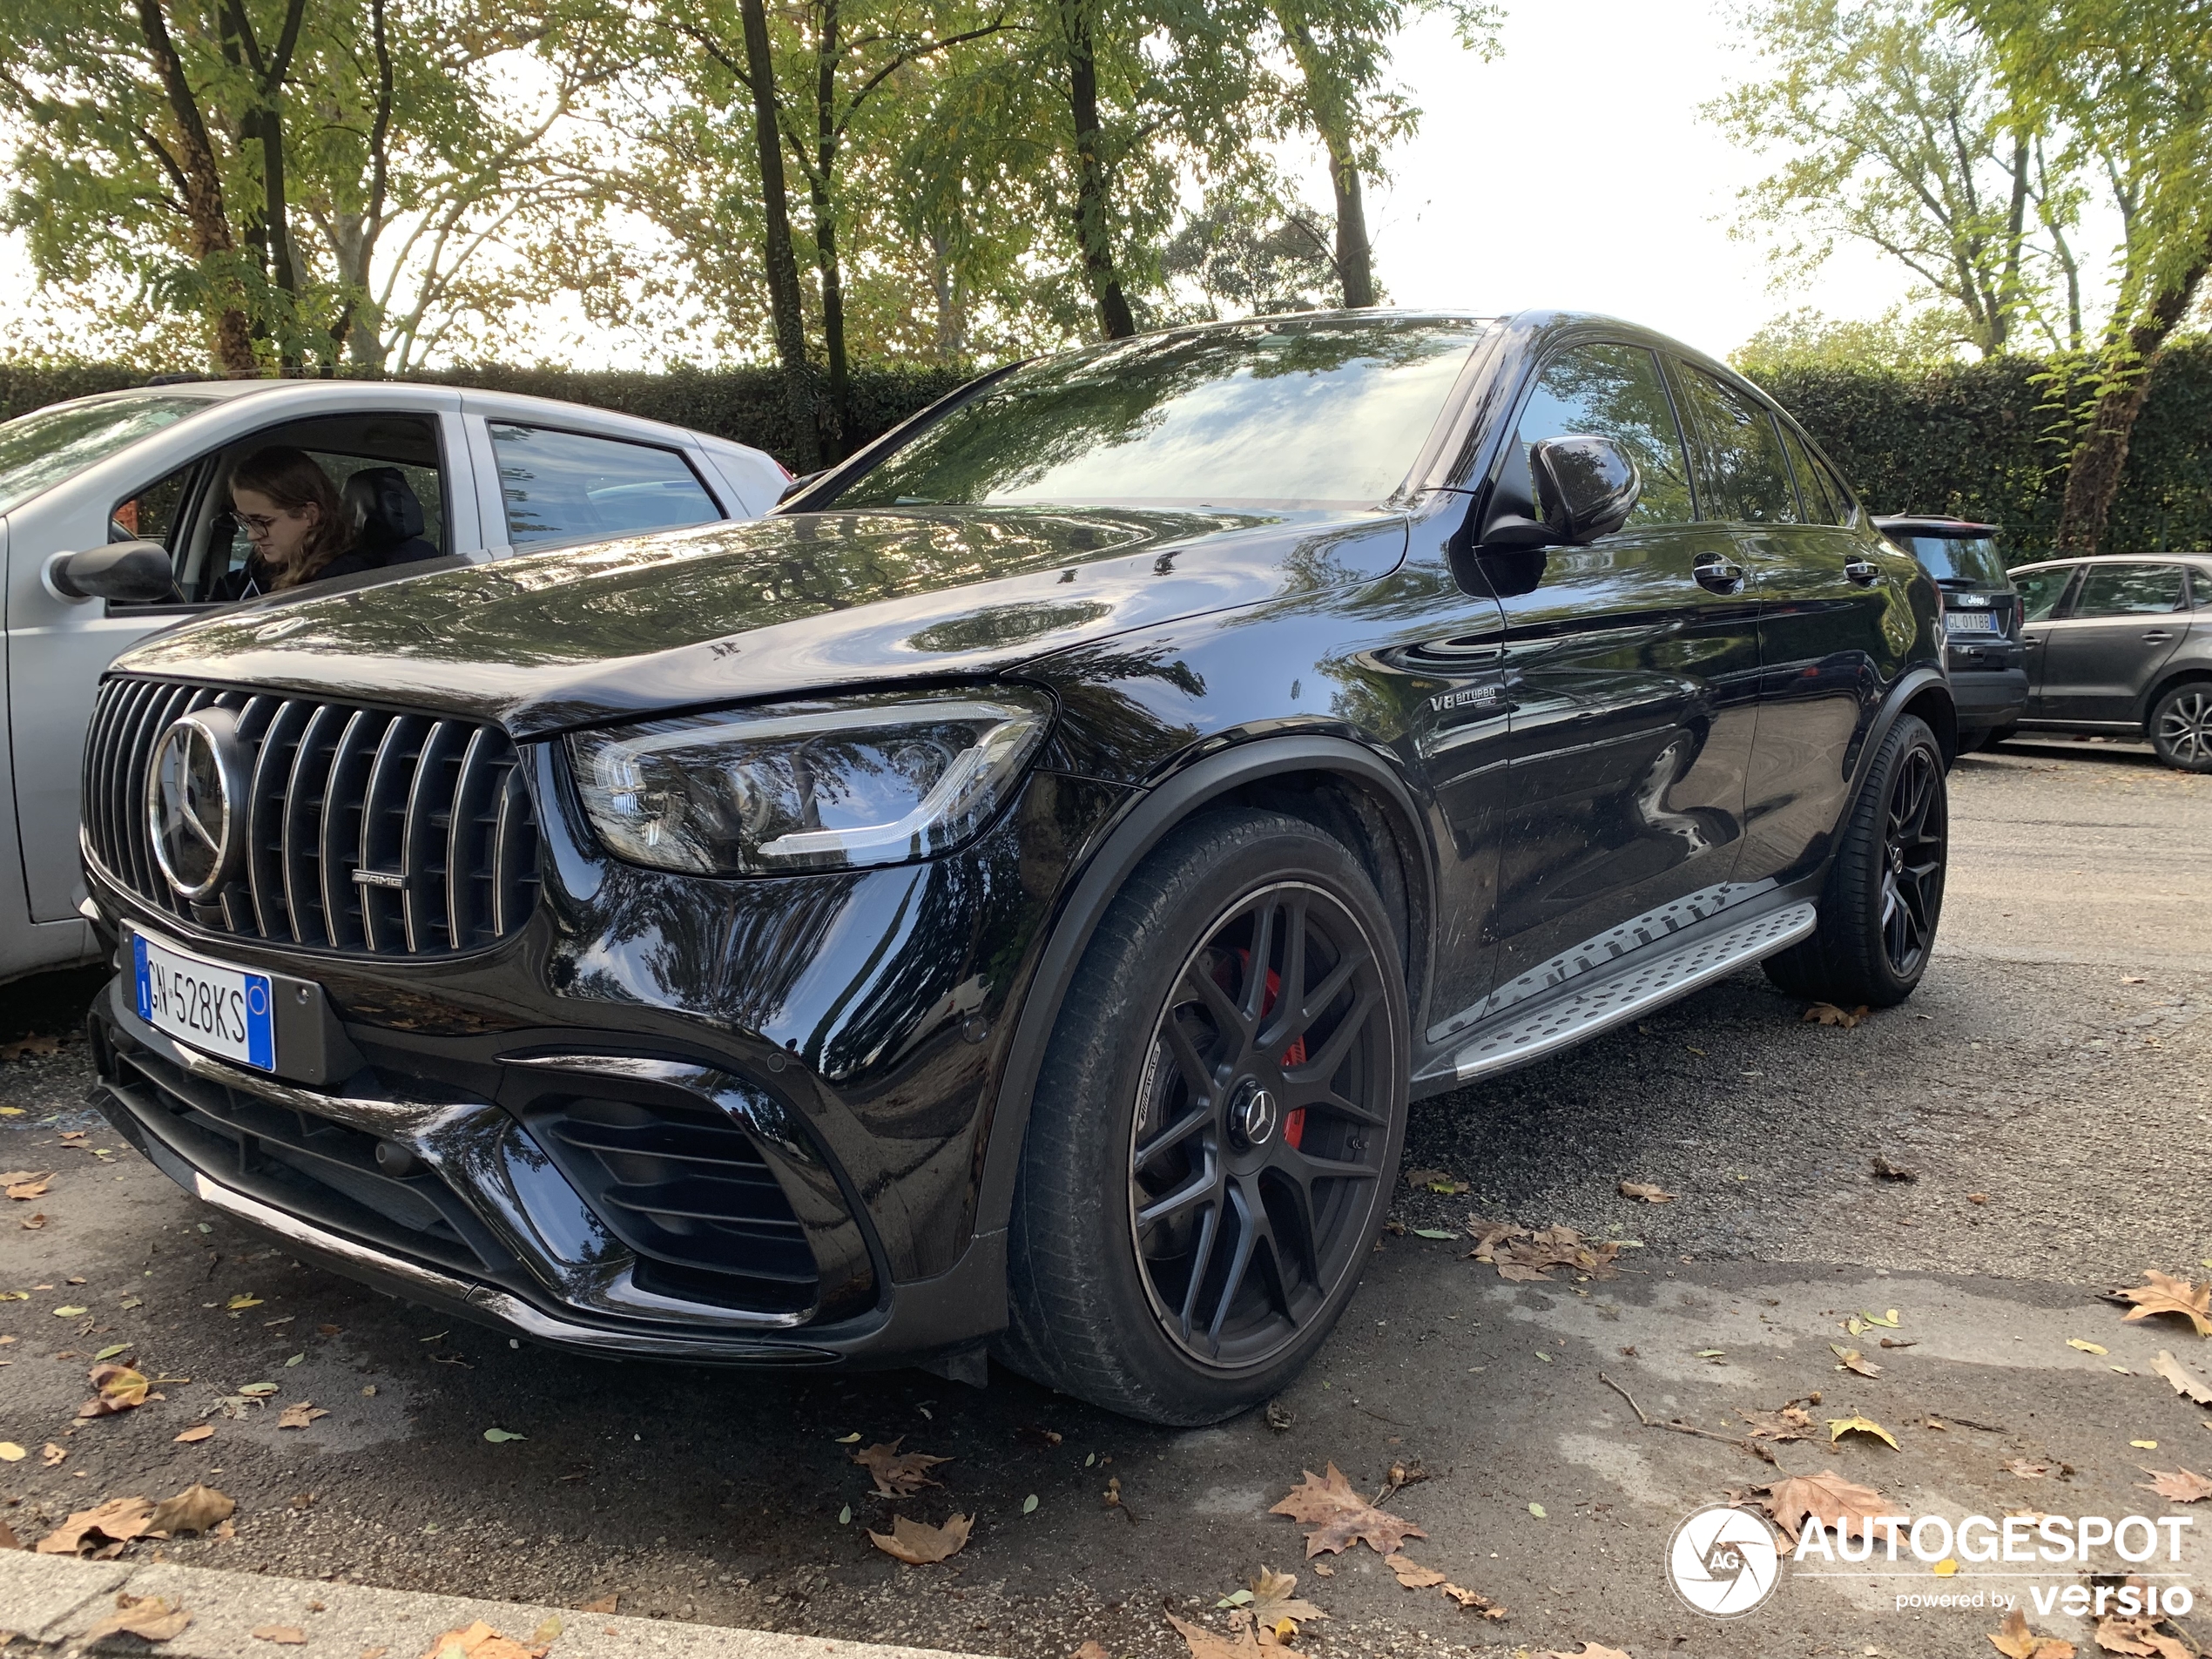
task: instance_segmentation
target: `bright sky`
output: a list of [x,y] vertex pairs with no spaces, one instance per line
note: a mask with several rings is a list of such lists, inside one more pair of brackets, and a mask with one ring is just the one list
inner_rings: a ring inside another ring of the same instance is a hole
[[[1873,253],[1843,248],[1809,287],[1772,292],[1761,246],[1727,234],[1737,191],[1767,170],[1699,118],[1699,106],[1755,65],[1727,25],[1723,0],[1507,0],[1502,55],[1487,64],[1459,47],[1443,17],[1420,18],[1397,51],[1398,72],[1425,117],[1420,135],[1393,155],[1393,180],[1372,192],[1368,209],[1380,277],[1395,303],[1503,310],[1550,305],[1612,313],[1656,327],[1723,356],[1777,313],[1808,304],[1837,319],[1877,318],[1906,295],[1906,273]],[[537,351],[581,368],[635,363],[635,346],[590,328],[558,305],[548,309]],[[0,239],[0,295],[29,292],[29,268],[17,239]],[[1328,204],[1327,177],[1317,157],[1305,187],[1309,200]]]
[[[1458,46],[1444,17],[1420,19],[1396,52],[1398,72],[1425,115],[1420,135],[1393,155],[1394,179],[1369,206],[1379,275],[1396,303],[1507,310],[1545,306],[1607,312],[1658,329],[1722,357],[1778,313],[1809,304],[1838,319],[1876,319],[1906,295],[1910,274],[1871,253],[1841,248],[1811,287],[1771,292],[1762,246],[1729,236],[1737,192],[1772,165],[1736,148],[1699,115],[1699,107],[1756,64],[1710,0],[1508,0],[1501,55],[1487,64]],[[1317,169],[1307,194],[1321,205],[1329,201],[1326,172]]]

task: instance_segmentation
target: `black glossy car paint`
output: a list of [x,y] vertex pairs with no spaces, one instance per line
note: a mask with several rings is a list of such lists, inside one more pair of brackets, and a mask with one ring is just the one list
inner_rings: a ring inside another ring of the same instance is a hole
[[[210,936],[193,942],[231,963],[314,980],[367,1063],[354,1092],[423,1092],[491,1103],[528,1124],[563,1069],[616,1060],[682,1071],[637,1084],[710,1098],[739,1085],[797,1150],[775,1167],[815,1239],[819,1298],[789,1325],[724,1336],[674,1313],[655,1322],[580,1312],[558,1272],[511,1288],[568,1324],[540,1336],[646,1353],[668,1332],[689,1357],[900,1359],[974,1346],[1004,1324],[1004,1230],[1038,1062],[1072,967],[1119,882],[1173,826],[1214,801],[1285,804],[1354,846],[1395,915],[1413,999],[1416,1088],[1449,1088],[1451,1049],[1524,973],[1626,919],[1699,891],[1814,891],[1875,740],[1908,705],[1952,735],[1932,585],[1866,525],[1684,523],[1501,559],[1472,545],[1526,385],[1548,354],[1586,341],[1624,341],[1726,374],[1642,330],[1598,320],[1545,314],[1509,320],[1483,340],[1404,489],[1372,510],[1278,512],[1067,508],[807,510],[870,462],[866,453],[768,520],[473,568],[315,603],[255,606],[160,637],[121,660],[118,674],[261,688],[496,723],[521,745],[544,839],[543,900],[522,933],[476,954],[383,961]],[[938,860],[848,873],[741,880],[678,876],[616,861],[598,848],[567,775],[565,732],[653,714],[866,687],[961,685],[999,678],[1049,691],[1059,711],[1049,742],[1009,807],[973,843]],[[88,878],[104,922],[180,931],[95,864]],[[102,1041],[160,1047],[118,996]],[[1695,572],[1723,555],[1743,567],[1741,587],[1717,592]]]

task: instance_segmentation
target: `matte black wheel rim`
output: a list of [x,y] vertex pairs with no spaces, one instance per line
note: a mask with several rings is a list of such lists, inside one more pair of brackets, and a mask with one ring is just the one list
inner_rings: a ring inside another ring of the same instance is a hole
[[2212,760],[2212,691],[2195,689],[2175,697],[2160,711],[2154,736],[2155,746],[2178,763],[2196,767]]
[[1891,970],[1900,978],[1909,978],[1920,969],[1933,940],[1941,900],[1945,864],[1946,816],[1943,803],[1941,774],[1935,756],[1918,745],[1906,750],[1892,783],[1888,805],[1882,886],[1881,925],[1884,949]]
[[1140,1270],[1157,1316],[1184,1354],[1208,1369],[1240,1370],[1266,1364],[1297,1343],[1363,1261],[1389,1138],[1393,1069],[1388,1006],[1373,946],[1349,909],[1323,888],[1285,882],[1250,894],[1220,915],[1179,970],[1157,1023],[1139,1089],[1131,1139],[1129,1215]]

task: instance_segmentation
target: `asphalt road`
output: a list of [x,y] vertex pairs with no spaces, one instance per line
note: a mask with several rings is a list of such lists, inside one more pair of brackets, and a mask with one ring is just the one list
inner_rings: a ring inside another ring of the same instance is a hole
[[[1198,1620],[1265,1563],[1331,1614],[1295,1643],[1314,1656],[1572,1650],[1586,1641],[1647,1656],[1987,1654],[1993,1610],[1898,1608],[1899,1594],[2013,1595],[2080,1581],[2066,1568],[1795,1568],[1764,1607],[1730,1623],[1689,1612],[1666,1588],[1667,1542],[1686,1514],[1778,1474],[1736,1445],[1737,1413],[1821,1393],[1816,1420],[1863,1412],[1898,1440],[1782,1444],[1779,1473],[1840,1471],[1915,1514],[2199,1514],[2175,1573],[2212,1597],[2211,1503],[2184,1511],[2140,1488],[2143,1468],[2212,1470],[2212,1416],[2149,1373],[2161,1348],[2212,1376],[2212,1347],[2172,1318],[2131,1324],[2098,1294],[2155,1268],[2212,1275],[2206,1130],[2212,1114],[2212,778],[2184,778],[2121,745],[2023,745],[1963,760],[1953,775],[1954,859],[1937,963],[1911,1003],[1848,1029],[1814,1025],[1752,971],[1575,1053],[1416,1109],[1407,1160],[1469,1181],[1464,1197],[1407,1193],[1339,1334],[1280,1404],[1291,1419],[1173,1433],[1133,1426],[1000,1373],[980,1393],[916,1372],[800,1380],[578,1359],[517,1348],[310,1269],[185,1197],[81,1113],[82,1043],[0,1069],[0,1165],[61,1171],[46,1197],[0,1216],[0,1432],[30,1454],[0,1467],[0,1517],[27,1541],[95,1501],[208,1481],[239,1501],[235,1537],[158,1546],[180,1562],[569,1605],[615,1593],[622,1612],[1057,1659],[1089,1638],[1119,1658],[1183,1653],[1162,1612]],[[1365,1547],[1308,1568],[1296,1527],[1267,1507],[1332,1460],[1372,1497],[1397,1462],[1427,1473],[1384,1504],[1426,1532],[1407,1551],[1510,1610],[1502,1625],[1398,1583]],[[1419,1229],[1456,1229],[1470,1213],[1637,1241],[1612,1279],[1514,1285]],[[946,1568],[901,1568],[867,1544],[894,1509],[921,1521],[974,1515],[974,1541]],[[167,1398],[132,1413],[77,1423],[92,1354],[124,1343]],[[944,1455],[938,1487],[896,1507],[873,1497],[845,1436]],[[91,988],[81,975],[0,991],[0,1040],[62,1022]],[[278,1385],[272,1404],[225,1417],[217,1403],[255,1381]],[[2092,1652],[2090,1623],[2054,1612],[2032,1622]],[[279,1409],[305,1399],[328,1412],[305,1430],[279,1429]],[[1863,1349],[1879,1377],[1840,1371],[1830,1343]],[[1843,1320],[1895,1308],[1899,1324],[1847,1336]],[[1677,1195],[1655,1206],[1620,1197],[1623,1177]],[[212,1438],[175,1443],[212,1407]],[[2183,1622],[2212,1646],[2212,1608]],[[1877,1155],[1916,1177],[1876,1177]]]

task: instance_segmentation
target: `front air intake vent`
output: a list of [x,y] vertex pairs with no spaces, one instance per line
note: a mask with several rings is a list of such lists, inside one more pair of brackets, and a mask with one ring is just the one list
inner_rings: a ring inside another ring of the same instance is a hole
[[565,1098],[527,1115],[529,1130],[611,1231],[640,1256],[637,1281],[646,1288],[744,1305],[805,1307],[813,1299],[818,1270],[803,1229],[769,1167],[743,1130],[726,1115],[710,1109],[597,1098]]
[[[515,932],[535,909],[539,883],[539,835],[515,746],[501,731],[472,723],[234,690],[125,678],[104,685],[86,740],[84,796],[84,842],[101,871],[145,900],[205,930],[282,944],[384,956],[445,954],[487,946]],[[156,859],[147,814],[149,768],[163,736],[179,716],[212,708],[231,711],[245,789],[244,852],[220,887],[196,899],[180,894]]]

